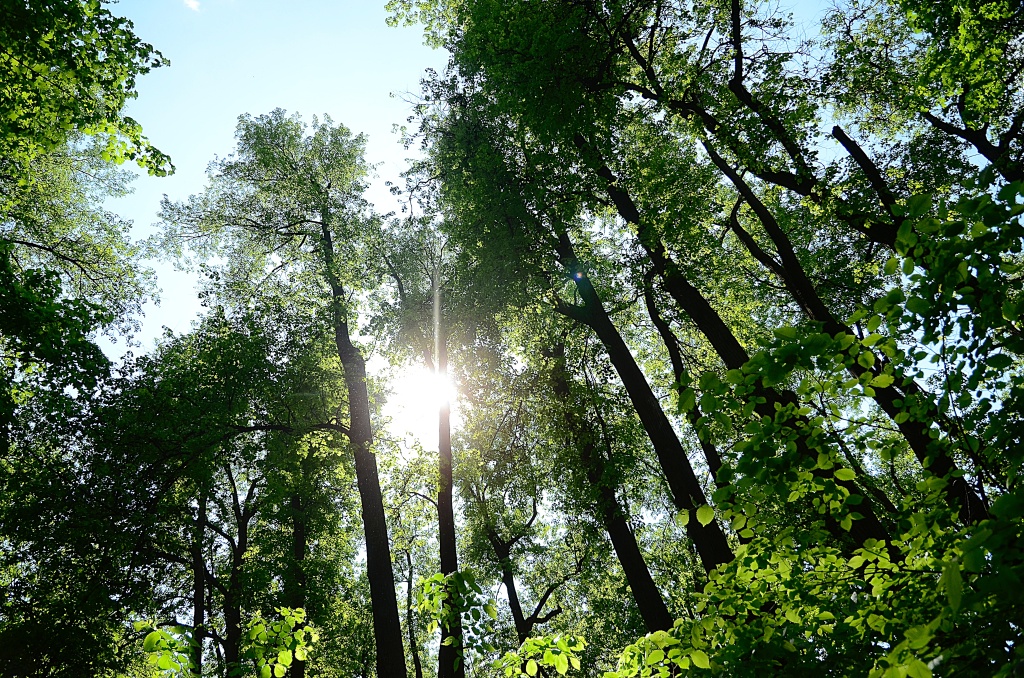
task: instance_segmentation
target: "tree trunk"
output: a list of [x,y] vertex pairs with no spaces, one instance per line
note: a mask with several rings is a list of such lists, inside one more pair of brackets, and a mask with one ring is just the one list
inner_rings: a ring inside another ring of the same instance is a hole
[[407,596],[406,605],[407,627],[410,643],[410,649],[413,661],[415,678],[423,678],[423,673],[422,666],[419,654],[419,649],[416,641],[415,624],[413,600],[413,577],[414,571],[410,552],[406,550],[406,559],[408,571],[406,592]]
[[[672,426],[632,354],[609,317],[588,276],[583,272],[567,235],[562,234],[559,250],[560,261],[571,273],[584,305],[561,311],[592,328],[604,346],[653,445],[661,467],[669,484],[673,500],[677,508],[691,512],[709,503]],[[733,556],[724,533],[716,519],[705,526],[695,519],[687,523],[687,534],[696,546],[704,567],[709,572],[719,565],[730,562]]]
[[335,272],[334,251],[327,214],[323,214],[322,247],[326,277],[332,292],[332,317],[337,351],[342,364],[348,397],[349,415],[348,437],[354,454],[357,485],[360,495],[366,547],[367,571],[370,589],[376,652],[377,675],[381,678],[405,678],[406,674],[402,636],[384,507],[375,455],[372,448],[373,438],[366,378],[365,360],[359,348],[352,342],[345,310],[345,292]]
[[[439,483],[437,504],[439,527],[440,566],[442,575],[454,574],[458,569],[455,522],[453,508],[452,450],[450,424],[450,404],[446,397],[439,406]],[[451,637],[451,644],[441,644],[438,655],[439,667],[438,674],[440,678],[465,678],[465,668],[462,656],[462,632],[460,620],[457,616],[451,625],[442,625],[441,630],[442,641]],[[441,317],[441,291],[439,281],[439,271],[435,270],[432,277],[433,299],[433,316],[437,380],[437,388],[443,389],[447,376],[448,363],[447,356],[447,344],[444,327]]]
[[207,514],[207,493],[203,490],[199,496],[192,548],[193,592],[193,615],[192,632],[194,643],[192,650],[193,676],[202,676],[203,640],[205,636],[205,583],[206,565],[203,556],[203,545],[205,537]]
[[[734,216],[732,226],[737,235],[754,257],[776,274],[808,318],[821,323],[823,331],[829,335],[848,334],[855,336],[853,330],[833,314],[818,293],[799,260],[788,236],[779,225],[770,211],[738,173],[715,150],[708,142],[705,147],[714,164],[727,176],[756,215],[775,247],[778,257],[778,262],[762,250]],[[918,460],[927,471],[948,480],[946,497],[958,507],[961,521],[968,524],[988,518],[988,507],[982,498],[972,490],[940,443],[931,436],[930,427],[916,418],[902,420],[897,416],[910,408],[896,404],[908,398],[894,386],[875,387],[873,399],[898,428]],[[867,373],[877,374],[854,360],[846,369],[856,379]],[[908,391],[916,399],[924,400],[919,388],[911,381],[912,388]],[[878,364],[884,364],[884,356]]]
[[[224,600],[224,617],[225,631],[224,658],[228,673],[239,666],[242,641],[241,598],[241,575],[244,564],[244,557],[248,547],[248,512],[242,508],[232,478],[232,485],[237,533],[237,541],[232,545],[230,573],[227,584],[223,592]],[[232,471],[228,467],[227,471],[230,475]]]
[[[616,495],[590,427],[576,415],[564,362],[564,346],[557,346],[555,352],[556,363],[552,372],[553,390],[563,401],[567,429],[574,438],[580,449],[580,459],[595,498],[598,516],[609,535],[617,558],[620,562],[641,616],[648,631],[667,630],[673,627],[673,619],[653,579]],[[519,617],[523,614],[520,608]]]
[[[292,496],[290,501],[293,526],[293,550],[290,576],[285,581],[285,598],[287,606],[293,608],[304,608],[309,619],[309,610],[305,610],[306,606],[306,579],[304,567],[304,562],[307,552],[307,521],[301,495],[296,491]],[[304,678],[306,661],[295,659],[291,666],[290,674],[291,678]]]
[[[617,184],[615,176],[582,137],[577,137],[577,146],[597,164],[596,172],[607,182],[606,189],[620,216],[637,229],[637,237],[657,273],[662,279],[666,290],[707,339],[728,369],[740,369],[750,358],[728,326],[703,295],[687,279],[675,261],[671,258],[657,235],[641,220],[639,210],[629,193]],[[890,542],[892,537],[876,515],[873,501],[866,497],[860,507],[863,518],[854,522],[849,533],[859,543],[872,539]],[[775,418],[776,407],[796,403],[796,396],[789,392],[779,392],[772,388],[759,386],[752,395],[756,402],[755,411],[760,417]],[[817,452],[808,444],[805,435],[796,440],[797,452],[817,462]],[[853,494],[864,495],[854,481],[835,481]],[[830,531],[841,541],[843,536],[837,526],[830,526]],[[833,473],[815,469],[815,475],[832,477]]]

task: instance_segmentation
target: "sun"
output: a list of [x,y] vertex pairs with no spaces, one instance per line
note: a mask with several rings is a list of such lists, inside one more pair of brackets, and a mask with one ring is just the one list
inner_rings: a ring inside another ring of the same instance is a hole
[[392,435],[410,444],[419,443],[425,449],[438,449],[438,417],[440,408],[446,401],[452,409],[452,426],[455,427],[457,400],[457,389],[448,375],[443,377],[422,366],[410,366],[395,372],[389,384],[391,392],[383,408],[383,414],[390,419],[390,431]]

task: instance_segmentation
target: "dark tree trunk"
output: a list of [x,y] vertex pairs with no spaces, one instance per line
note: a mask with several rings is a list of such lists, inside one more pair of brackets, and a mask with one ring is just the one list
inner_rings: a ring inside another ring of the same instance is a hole
[[[825,333],[835,336],[841,333],[855,336],[853,330],[835,316],[821,298],[798,258],[790,240],[770,211],[736,171],[706,143],[705,147],[714,164],[727,176],[756,215],[774,245],[778,257],[777,261],[761,249],[750,235],[743,228],[733,212],[732,228],[751,254],[778,276],[791,295],[809,319],[820,322]],[[873,399],[898,428],[923,468],[934,474],[947,479],[946,495],[959,509],[960,520],[966,524],[988,518],[987,504],[969,485],[958,471],[953,461],[931,435],[930,427],[916,418],[901,421],[898,415],[908,408],[896,404],[907,399],[906,395],[893,386],[875,387]],[[854,361],[846,368],[851,375],[858,378],[869,373],[873,376],[878,373]],[[925,399],[912,381],[912,398],[919,400]],[[938,413],[932,406],[932,412],[937,418]],[[929,403],[920,402],[926,409]],[[885,364],[883,357],[878,365]]]
[[[439,527],[440,566],[442,574],[449,575],[458,571],[455,522],[453,508],[452,450],[450,424],[450,404],[445,397],[439,408],[439,483],[437,504]],[[442,625],[441,632],[442,639],[452,638],[451,644],[440,646],[438,656],[440,678],[465,678],[465,667],[462,658],[462,632],[460,620],[457,616],[451,625]],[[437,387],[442,388],[447,375],[448,366],[447,349],[447,340],[441,314],[441,293],[439,281],[439,272],[435,271],[432,279],[433,295],[433,310],[436,368],[439,377]]]
[[[626,514],[619,502],[591,427],[576,415],[576,405],[573,401],[564,362],[564,346],[557,346],[555,352],[556,363],[552,372],[553,390],[563,401],[567,428],[580,450],[580,460],[593,493],[598,516],[608,533],[614,549],[646,627],[651,632],[673,628],[673,619],[651,575],[635,537],[626,519]],[[519,618],[523,614],[520,607]]]
[[[294,608],[302,608],[306,611],[308,620],[309,611],[306,607],[306,589],[305,560],[307,553],[307,539],[308,527],[306,514],[301,495],[297,491],[291,496],[290,505],[293,525],[292,556],[291,572],[285,582],[285,598],[287,606]],[[295,659],[291,666],[290,674],[291,678],[304,678],[306,661]]]
[[[629,193],[618,184],[614,175],[584,139],[577,137],[577,145],[597,163],[596,171],[607,183],[606,189],[620,216],[637,229],[638,240],[664,284],[666,290],[707,339],[728,369],[740,369],[750,358],[728,326],[703,295],[687,279],[676,263],[669,255],[657,235],[641,220],[639,210]],[[873,502],[867,496],[860,506],[862,519],[854,521],[849,533],[859,544],[870,539],[892,541],[889,532],[876,515]],[[755,389],[752,398],[765,400],[756,404],[755,411],[760,417],[775,418],[777,405],[784,406],[798,402],[794,394],[762,386]],[[808,445],[805,437],[800,436],[795,443],[801,455],[817,460],[817,453]],[[853,494],[865,495],[855,482],[834,480]],[[843,535],[837,526],[829,525],[830,531],[842,541]],[[832,478],[832,473],[818,470],[814,473]]]
[[[224,619],[225,628],[224,661],[229,673],[239,667],[243,632],[241,614],[242,595],[241,586],[241,576],[244,565],[244,559],[248,546],[248,536],[249,520],[251,519],[249,501],[240,501],[232,473],[231,467],[226,469],[232,488],[233,509],[237,532],[236,541],[231,545],[231,562],[227,584],[223,591]],[[251,489],[247,498],[251,498]]]
[[[654,296],[653,281],[655,272],[653,268],[645,277],[645,283],[644,296],[649,316],[654,324],[669,354],[675,378],[677,385],[682,383],[686,373],[677,339],[671,328],[661,315],[657,307]],[[724,485],[716,478],[724,463],[716,446],[711,441],[703,439],[698,435],[698,439],[711,475],[719,488]],[[692,427],[697,431],[697,421],[702,417],[699,407],[695,404],[684,413]]]
[[406,674],[402,636],[384,507],[375,455],[372,448],[373,438],[366,378],[365,360],[359,348],[352,342],[345,310],[346,294],[335,272],[334,249],[328,219],[324,213],[321,246],[324,257],[325,275],[332,292],[332,312],[336,347],[342,364],[348,397],[349,415],[348,437],[354,454],[357,485],[360,495],[366,547],[367,573],[370,587],[376,654],[377,675],[381,678],[405,678]]
[[[583,301],[583,306],[561,307],[561,312],[593,329],[604,346],[653,445],[661,467],[669,484],[674,503],[679,509],[693,511],[709,503],[672,426],[632,354],[609,317],[596,291],[580,265],[567,235],[562,234],[559,250],[560,261],[571,272],[577,289]],[[687,525],[687,534],[696,547],[704,567],[709,572],[719,565],[730,562],[733,556],[724,533],[716,520],[703,527],[697,520],[690,520]]]
[[410,552],[406,550],[406,559],[408,571],[406,593],[407,597],[406,604],[407,628],[410,642],[410,649],[413,661],[415,678],[423,678],[423,674],[422,665],[419,654],[419,650],[416,639],[415,622],[413,599],[413,579],[414,571]]
[[206,567],[203,551],[207,519],[207,495],[205,491],[200,493],[198,504],[192,547],[193,593],[193,620],[192,624],[194,645],[192,649],[193,676],[202,676],[203,642],[206,633],[205,626],[205,589]]

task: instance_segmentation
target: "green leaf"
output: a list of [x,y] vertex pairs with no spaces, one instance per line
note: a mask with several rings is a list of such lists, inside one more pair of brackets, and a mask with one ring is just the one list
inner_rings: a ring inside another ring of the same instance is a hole
[[646,664],[650,666],[654,665],[664,660],[665,654],[663,650],[659,649],[655,649],[647,655]]
[[260,670],[260,678],[272,678],[272,669],[270,665],[263,665]]
[[988,356],[986,362],[989,367],[997,369],[1003,369],[1009,367],[1014,362],[1011,356],[1005,353],[997,353]]
[[536,676],[538,671],[538,667],[537,662],[533,659],[529,659],[526,664],[526,673],[530,676]]
[[278,653],[277,661],[281,664],[287,667],[291,665],[293,657],[291,651],[286,649]]
[[887,374],[880,374],[874,377],[873,377],[869,384],[871,386],[882,388],[890,387],[894,381],[894,376]]
[[792,340],[797,339],[798,333],[796,328],[789,326],[784,326],[773,330],[773,332],[777,338],[784,340]]
[[152,631],[144,638],[143,648],[145,652],[151,652],[155,651],[158,643],[162,637],[162,633],[159,631]]
[[906,308],[910,311],[921,316],[925,316],[930,312],[931,308],[930,304],[922,298],[914,296],[907,299],[906,304]]
[[704,652],[700,650],[693,650],[689,655],[695,666],[699,668],[706,669],[710,669],[710,661],[708,655]]
[[853,481],[856,477],[856,473],[852,469],[846,468],[838,468],[834,473],[836,478],[841,481]]
[[713,508],[707,505],[704,505],[697,509],[696,516],[699,523],[703,526],[707,526],[713,521],[715,516]]
[[688,510],[683,509],[678,512],[675,517],[675,521],[678,526],[682,527],[686,527],[689,521],[690,517]]
[[282,678],[286,675],[287,671],[287,667],[281,664],[275,664],[273,669],[275,678]]
[[917,659],[912,659],[907,666],[907,674],[908,678],[931,678],[932,672],[925,663]]

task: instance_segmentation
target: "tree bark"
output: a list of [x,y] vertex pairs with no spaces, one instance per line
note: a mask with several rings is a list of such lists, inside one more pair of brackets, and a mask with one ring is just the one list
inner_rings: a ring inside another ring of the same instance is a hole
[[[309,619],[309,610],[305,610],[306,606],[306,579],[304,567],[304,563],[307,552],[307,521],[301,495],[297,490],[290,498],[293,528],[291,573],[285,583],[285,597],[288,607],[295,608],[304,608]],[[290,674],[291,678],[305,678],[306,661],[295,659],[292,664]]]
[[[606,189],[620,216],[637,229],[638,240],[664,284],[666,290],[706,337],[728,369],[741,369],[750,358],[729,327],[697,288],[688,281],[676,262],[671,258],[657,235],[641,219],[639,209],[627,191],[619,186],[614,175],[592,147],[581,137],[577,137],[576,144],[597,166],[595,171],[607,182]],[[865,497],[865,501],[860,506],[863,519],[854,521],[849,533],[859,544],[868,539],[892,541],[888,531],[878,518],[870,498]],[[761,417],[775,418],[776,408],[797,403],[796,396],[789,392],[779,392],[772,388],[758,386],[752,395],[756,399],[766,401],[755,404],[755,412]],[[808,445],[804,435],[795,441],[800,455],[817,460],[817,453]],[[834,481],[854,494],[864,495],[854,481]],[[843,537],[836,526],[829,528],[836,537]],[[813,473],[833,477],[831,473],[816,469]]]
[[415,624],[413,600],[413,576],[414,572],[411,555],[410,551],[406,551],[406,558],[408,574],[407,577],[406,598],[406,607],[407,627],[410,643],[410,649],[413,661],[415,678],[423,678],[423,674],[422,665],[419,654],[419,649],[416,641]]
[[[660,465],[668,482],[675,505],[682,510],[693,511],[709,503],[672,426],[635,359],[608,315],[589,278],[582,269],[567,234],[562,233],[559,249],[560,261],[571,274],[584,306],[561,307],[561,312],[593,329],[604,346],[654,447]],[[687,523],[687,533],[697,549],[704,567],[709,572],[719,565],[730,562],[734,556],[717,519],[704,526],[694,519]]]
[[[447,576],[458,571],[455,522],[453,508],[452,450],[450,424],[450,403],[445,396],[439,407],[439,455],[439,482],[437,506],[438,510],[440,562],[441,573]],[[465,667],[462,658],[462,631],[460,619],[456,617],[451,625],[441,625],[442,642],[438,655],[440,678],[465,678]],[[437,388],[442,389],[446,381],[448,367],[447,342],[441,308],[440,272],[436,268],[432,276],[434,338],[437,376]],[[451,637],[451,644],[445,645],[443,640]]]
[[345,292],[335,272],[334,249],[327,214],[322,214],[323,224],[321,242],[326,278],[332,293],[332,316],[336,347],[342,364],[348,397],[349,417],[348,437],[354,453],[357,486],[360,494],[367,558],[367,573],[370,589],[376,652],[377,675],[381,678],[405,678],[406,670],[400,621],[385,513],[376,460],[372,447],[373,438],[366,378],[365,360],[359,348],[352,342],[345,310]]
[[[778,259],[771,268],[809,319],[822,323],[822,330],[829,335],[848,334],[855,336],[853,330],[834,315],[819,295],[796,254],[791,242],[770,211],[738,173],[720,156],[709,143],[704,144],[712,161],[730,180],[759,219],[778,255]],[[947,479],[946,496],[958,507],[961,521],[966,524],[988,518],[988,507],[982,498],[972,490],[958,470],[954,462],[931,435],[930,427],[913,417],[902,422],[898,416],[906,409],[896,403],[907,399],[908,395],[891,386],[875,387],[873,399],[897,427],[920,463],[928,472]],[[757,259],[770,258],[743,229],[734,212],[732,225],[739,238]],[[857,378],[873,371],[854,361],[847,367],[848,373]],[[913,384],[911,390],[916,398],[921,398],[920,389]],[[879,360],[879,365],[884,364],[884,357]]]
[[207,517],[207,493],[203,490],[199,496],[192,547],[193,591],[193,618],[192,629],[193,640],[195,644],[192,649],[193,675],[197,677],[202,676],[203,649],[203,640],[205,636],[205,591],[206,565],[203,556],[203,547],[205,536]]
[[[575,414],[576,405],[573,401],[564,362],[564,345],[555,348],[555,365],[552,371],[553,392],[563,400],[566,426],[580,450],[580,461],[594,496],[594,501],[598,516],[609,535],[614,550],[631,590],[639,612],[649,632],[671,629],[674,623],[662,596],[653,579],[617,496],[590,427]],[[519,606],[518,596],[512,611],[518,628],[523,614],[520,606],[517,619],[515,607]],[[513,590],[506,581],[511,604]]]

